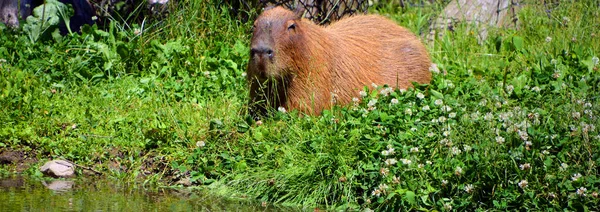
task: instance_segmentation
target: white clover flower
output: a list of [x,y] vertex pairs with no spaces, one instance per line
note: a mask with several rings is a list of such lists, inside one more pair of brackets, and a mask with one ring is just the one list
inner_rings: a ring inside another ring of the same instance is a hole
[[548,37],[545,38],[545,41],[548,42],[548,43],[552,41],[552,38],[548,36]]
[[512,93],[514,90],[514,86],[512,85],[508,85],[506,88],[508,94],[512,94]]
[[209,77],[210,76],[210,72],[208,71],[204,71],[203,74],[205,77]]
[[455,147],[452,147],[451,149],[451,153],[454,155],[458,155],[462,152],[459,148]]
[[387,93],[390,94],[395,90],[391,87],[386,87],[385,90],[387,90]]
[[570,130],[573,131],[577,131],[578,127],[574,125],[570,125]]
[[432,63],[429,69],[430,72],[437,74],[441,73],[440,72],[439,67],[438,69],[437,64],[433,63]]
[[388,150],[384,150],[380,153],[384,156],[386,156],[390,155],[389,151]]
[[433,132],[429,132],[428,134],[427,132],[427,137],[433,137],[435,134]]
[[379,197],[380,196],[382,192],[378,189],[376,189],[372,192],[372,196],[374,196]]
[[377,103],[377,99],[372,99],[368,102],[367,106],[370,107],[376,106],[374,105]]
[[412,161],[408,159],[403,159],[405,158],[401,159],[401,161],[404,165],[408,165],[412,164]]
[[577,118],[578,120],[581,116],[580,112],[573,112],[572,115],[573,119],[577,120]]
[[464,145],[463,148],[465,152],[468,152],[472,150],[472,147],[468,145]]
[[287,112],[285,108],[281,106],[279,108],[278,106],[278,111],[282,113],[286,113]]
[[418,166],[416,166],[420,169],[422,169],[426,166],[423,164],[418,164]]
[[241,75],[242,77],[246,77],[247,75],[247,73],[246,72],[242,72]]
[[372,83],[371,86],[375,89],[379,88],[377,87],[379,86],[375,83]]
[[449,131],[445,131],[441,134],[445,137],[447,137],[452,133]]
[[584,114],[588,115],[591,119],[593,116],[593,112],[591,110],[587,109],[585,111],[584,109]]
[[578,179],[582,177],[583,176],[579,173],[575,173],[577,174],[573,174],[573,176],[571,178],[572,181],[577,181]]
[[[523,141],[528,141],[528,133],[525,131],[518,130],[518,133],[520,137]],[[530,144],[526,146],[531,146],[531,144]]]
[[569,166],[565,163],[561,163],[560,167],[558,168],[562,171],[565,171],[568,167]]
[[435,105],[438,106],[442,105],[443,104],[443,100],[441,99],[436,99],[434,102]]
[[442,145],[451,146],[452,142],[446,138],[443,139],[438,142]]
[[417,147],[412,147],[410,150],[410,152],[415,152],[413,153],[419,152],[419,148]]
[[518,186],[522,188],[523,190],[526,186],[527,188],[528,183],[527,180],[521,180],[518,184]]
[[405,114],[409,115],[410,116],[413,114],[411,109],[410,108],[406,108],[405,110]]
[[446,186],[448,183],[448,181],[444,179],[444,180],[441,181],[442,185],[442,186]]
[[379,190],[384,191],[388,189],[388,186],[385,184],[380,184],[378,187]]
[[393,145],[389,144],[385,147],[387,147],[389,152],[392,154],[396,153],[395,152],[395,148],[394,150]]
[[524,163],[526,164],[522,164],[518,167],[522,170],[525,170],[531,168],[531,167],[530,163]]
[[355,97],[353,97],[352,100],[354,103],[358,103],[360,101],[359,98]]
[[584,187],[581,187],[577,189],[576,193],[580,196],[586,196],[586,191],[588,190]]
[[359,94],[361,97],[366,97],[367,96],[367,92],[365,91],[360,91]]
[[444,209],[447,211],[452,211],[453,208],[451,204],[449,203],[444,203]]
[[400,93],[405,93],[406,91],[406,89],[402,89],[404,88],[400,89],[399,88]]
[[399,184],[400,183],[400,179],[396,176],[393,176],[392,181],[394,184]]
[[443,123],[447,120],[446,117],[442,116],[441,115],[438,119],[439,122]]
[[455,175],[459,176],[462,175],[463,171],[464,170],[460,167],[456,167],[455,170]]
[[423,99],[425,97],[424,94],[420,93],[417,93],[416,97],[420,99]]
[[465,192],[470,193],[472,193],[474,189],[474,186],[471,184],[467,184],[464,188]]
[[455,118],[456,116],[456,112],[453,112],[449,114],[448,117],[451,118]]
[[423,106],[422,109],[423,111],[427,111],[430,110],[430,107],[427,105]]
[[497,143],[502,144],[505,142],[505,138],[501,136],[497,136],[495,139]]
[[480,112],[478,111],[475,112],[471,114],[471,119],[474,120],[478,120],[480,116]]
[[394,105],[399,103],[398,99],[394,98],[391,100],[391,104],[395,104]]
[[487,102],[487,100],[486,99],[482,99],[479,103],[479,106],[486,106]]
[[197,143],[196,141],[196,146],[200,148],[200,147],[204,147],[205,145],[205,141],[198,141]]
[[493,118],[493,114],[490,112],[486,113],[484,116],[484,120],[489,121],[491,121]]
[[502,107],[502,103],[500,102],[496,102],[495,105],[497,108],[501,108]]
[[392,88],[388,87],[386,88],[381,90],[380,93],[381,95],[386,96],[387,96],[393,91]]
[[441,107],[441,110],[444,112],[449,112],[453,109],[449,106],[445,105]]
[[557,70],[556,69],[552,76],[555,80],[556,79],[560,78],[561,75],[559,71]]
[[391,158],[386,160],[385,159],[385,163],[388,167],[389,166],[393,165],[397,163],[397,160],[393,158]]
[[380,170],[380,174],[384,176],[387,176],[389,173],[389,169],[387,168],[381,168]]

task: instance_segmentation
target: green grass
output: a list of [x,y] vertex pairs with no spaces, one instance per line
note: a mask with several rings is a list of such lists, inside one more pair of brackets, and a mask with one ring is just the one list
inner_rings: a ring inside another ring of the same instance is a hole
[[[0,148],[25,151],[42,161],[61,157],[103,172],[109,177],[125,181],[174,185],[181,179],[189,179],[195,185],[211,188],[217,195],[255,199],[269,203],[323,208],[392,210],[405,209],[465,210],[484,209],[571,210],[598,209],[600,142],[598,125],[600,77],[598,59],[600,52],[600,9],[594,1],[563,2],[545,7],[531,0],[519,14],[520,29],[492,29],[487,40],[480,44],[467,25],[459,26],[428,46],[433,60],[439,68],[431,83],[384,96],[374,89],[355,106],[335,107],[320,116],[299,116],[296,112],[278,113],[258,125],[246,115],[248,96],[244,73],[247,62],[251,23],[242,23],[222,9],[200,2],[180,1],[178,10],[158,24],[124,26],[116,23],[105,31],[87,27],[81,35],[41,39],[32,43],[26,31],[3,31],[0,37],[0,100]],[[427,21],[438,13],[444,5],[410,7],[403,11],[388,5],[370,11],[386,15],[415,32],[427,32]],[[0,165],[0,173],[9,174],[13,165]],[[376,99],[375,110],[369,110],[368,103]],[[25,173],[38,176],[40,172],[32,168]]]

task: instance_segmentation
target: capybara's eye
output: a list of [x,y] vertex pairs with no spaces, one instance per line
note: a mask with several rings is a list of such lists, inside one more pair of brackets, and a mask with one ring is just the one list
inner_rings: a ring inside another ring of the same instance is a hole
[[294,23],[293,23],[288,26],[288,30],[291,30],[296,28],[296,24]]
[[269,58],[272,58],[273,56],[273,51],[270,49],[269,48],[266,52]]

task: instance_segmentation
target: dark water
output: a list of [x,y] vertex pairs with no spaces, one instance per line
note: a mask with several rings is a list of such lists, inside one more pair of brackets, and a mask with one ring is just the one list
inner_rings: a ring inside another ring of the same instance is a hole
[[187,189],[153,189],[131,188],[131,186],[114,184],[106,180],[71,180],[65,181],[55,180],[51,181],[35,180],[23,178],[6,178],[0,180],[0,211],[294,211],[289,208],[282,208],[269,205],[263,207],[260,202],[239,200],[227,200],[215,198],[198,191],[191,191]]

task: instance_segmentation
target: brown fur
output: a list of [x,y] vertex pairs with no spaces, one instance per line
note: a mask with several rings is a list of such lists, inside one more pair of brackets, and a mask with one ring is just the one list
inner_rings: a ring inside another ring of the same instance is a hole
[[269,107],[283,107],[288,110],[296,109],[309,114],[320,114],[322,110],[332,106],[332,93],[336,94],[335,101],[340,104],[349,104],[353,97],[357,97],[364,86],[374,83],[378,85],[386,84],[398,88],[409,88],[412,82],[429,83],[431,79],[429,68],[431,63],[425,47],[414,34],[390,20],[378,15],[358,15],[343,19],[326,27],[316,25],[306,19],[301,19],[298,14],[280,7],[276,7],[263,12],[254,23],[254,30],[251,42],[251,57],[249,62],[247,79],[250,86],[250,101],[251,112],[263,112]]

